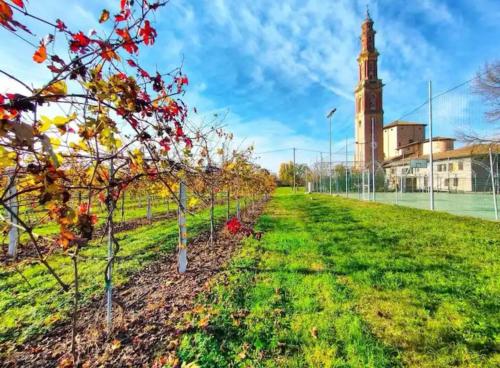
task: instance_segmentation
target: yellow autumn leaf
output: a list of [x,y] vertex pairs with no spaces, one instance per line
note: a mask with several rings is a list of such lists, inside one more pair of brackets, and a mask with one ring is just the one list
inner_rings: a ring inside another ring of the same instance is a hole
[[67,93],[67,85],[65,81],[64,80],[60,80],[46,87],[42,93],[42,95],[66,95]]
[[16,154],[13,152],[7,151],[4,147],[0,146],[0,168],[3,168],[11,166],[15,164],[15,162]]
[[70,148],[71,148],[78,151],[79,150],[87,152],[88,151],[88,147],[87,146],[84,142],[85,141],[81,140],[77,142],[70,142],[69,144]]
[[50,137],[50,142],[53,148],[54,149],[58,148],[61,144],[61,142],[58,138],[52,137]]
[[39,132],[43,133],[44,132],[48,130],[52,124],[52,120],[51,120],[46,116],[41,116],[41,123],[38,128]]
[[200,368],[200,366],[195,362],[191,362],[189,363],[183,362],[181,368]]
[[188,203],[188,207],[191,208],[195,207],[199,202],[199,200],[195,197],[193,197],[189,199]]
[[121,139],[117,138],[115,138],[114,141],[114,148],[117,149],[121,147],[122,147],[123,143]]

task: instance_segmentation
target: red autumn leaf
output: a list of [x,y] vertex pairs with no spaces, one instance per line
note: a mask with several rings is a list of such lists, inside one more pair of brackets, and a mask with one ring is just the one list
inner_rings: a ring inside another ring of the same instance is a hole
[[128,59],[127,61],[128,65],[130,65],[132,67],[137,67],[137,65],[132,59]]
[[192,140],[190,138],[186,137],[185,136],[184,140],[187,148],[190,149],[193,147]]
[[41,43],[39,47],[35,52],[33,56],[33,60],[38,63],[42,63],[46,60],[47,56],[46,48],[45,44]]
[[98,220],[98,216],[94,214],[92,215],[90,215],[90,220],[92,224],[93,225],[97,224]]
[[118,22],[125,21],[129,18],[130,14],[130,10],[127,9],[126,11],[115,16],[115,21]]
[[139,123],[138,122],[135,118],[131,117],[130,116],[128,120],[130,124],[135,130],[137,128]]
[[85,214],[89,212],[89,207],[88,203],[81,203],[78,209],[78,213],[81,214]]
[[143,69],[140,69],[140,75],[144,78],[151,78],[148,72]]
[[54,73],[59,73],[64,69],[60,68],[59,68],[54,65],[50,65],[46,67],[48,68],[48,69]]
[[114,59],[119,61],[120,59],[120,57],[118,55],[109,44],[105,43],[102,46],[102,50],[100,54],[103,59],[107,60],[111,61],[110,60]]
[[131,14],[130,10],[128,6],[128,1],[126,0],[121,0],[120,2],[120,6],[121,12],[117,15],[115,15],[115,21],[118,22],[125,21],[129,18]]
[[188,77],[186,76],[180,76],[182,77],[177,77],[176,80],[177,85],[180,86],[184,85],[188,85],[189,81],[188,82]]
[[[30,34],[33,34],[26,26],[13,19],[10,22],[12,26],[17,27],[21,29]],[[0,18],[0,24],[2,23]]]
[[123,44],[122,46],[125,50],[131,54],[135,53],[138,51],[138,47],[133,41],[128,30],[126,29],[117,29],[116,32],[123,40]]
[[174,100],[170,100],[168,107],[168,112],[172,115],[174,116],[178,114],[180,110],[178,105]]
[[177,126],[176,130],[176,134],[178,137],[182,137],[184,134],[182,127],[178,126]]
[[91,40],[80,31],[80,32],[77,33],[72,35],[73,40],[71,41],[70,42],[70,48],[72,52],[79,52],[83,53],[89,45],[91,41]]
[[12,19],[13,12],[11,7],[4,1],[0,0],[0,24],[6,25],[7,26],[8,24]]
[[58,30],[62,32],[63,31],[67,28],[64,22],[63,22],[59,19],[57,19],[56,22],[56,26]]
[[149,20],[145,20],[144,25],[144,27],[139,30],[139,37],[140,35],[143,39],[143,40],[146,45],[152,45],[154,42],[157,35],[157,33],[155,29],[150,26],[150,24]]
[[155,10],[161,5],[157,2],[153,4],[149,4],[149,8],[153,10]]
[[235,217],[234,217],[226,223],[226,226],[229,232],[233,235],[237,234],[238,232],[241,228],[241,224],[239,220]]
[[105,203],[106,199],[106,196],[104,192],[100,192],[98,195],[98,198],[101,203]]
[[159,143],[162,148],[167,152],[170,151],[170,140],[167,138],[163,138]]
[[13,3],[18,6],[22,8],[24,8],[24,5],[23,0],[11,0],[12,2]]

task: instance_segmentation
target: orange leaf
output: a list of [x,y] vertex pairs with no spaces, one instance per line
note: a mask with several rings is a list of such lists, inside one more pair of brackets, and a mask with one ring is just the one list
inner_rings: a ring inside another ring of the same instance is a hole
[[101,57],[106,60],[110,60],[114,59],[120,61],[120,58],[118,54],[112,49],[110,45],[106,44],[102,46]]
[[109,18],[110,14],[108,10],[104,9],[101,14],[99,21],[99,23],[103,23],[107,21]]
[[46,59],[47,58],[46,47],[42,42],[40,45],[40,46],[33,56],[33,60],[38,63],[43,63]]
[[12,16],[13,14],[12,9],[5,1],[1,0],[0,1],[0,24],[4,24],[12,20]]

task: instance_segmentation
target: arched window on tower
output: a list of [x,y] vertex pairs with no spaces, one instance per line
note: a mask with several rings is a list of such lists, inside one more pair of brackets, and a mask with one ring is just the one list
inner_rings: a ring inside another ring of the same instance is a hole
[[376,77],[376,73],[375,62],[372,60],[370,60],[369,63],[369,79],[375,79]]
[[376,98],[375,94],[371,94],[370,97],[369,103],[369,107],[370,111],[376,111]]
[[358,113],[361,112],[361,105],[362,101],[360,96],[357,100],[357,111]]

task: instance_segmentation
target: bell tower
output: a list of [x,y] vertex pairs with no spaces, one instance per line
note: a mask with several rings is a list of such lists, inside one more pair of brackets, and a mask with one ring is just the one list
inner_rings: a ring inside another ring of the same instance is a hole
[[378,67],[377,63],[379,54],[375,47],[375,31],[373,28],[373,21],[370,16],[368,9],[366,17],[362,25],[361,42],[361,51],[357,59],[359,67],[358,78],[358,82],[355,92],[355,166],[359,169],[363,169],[371,167],[372,159],[372,123],[373,125],[374,159],[379,162],[383,162],[383,120],[382,95],[383,83],[378,77]]

